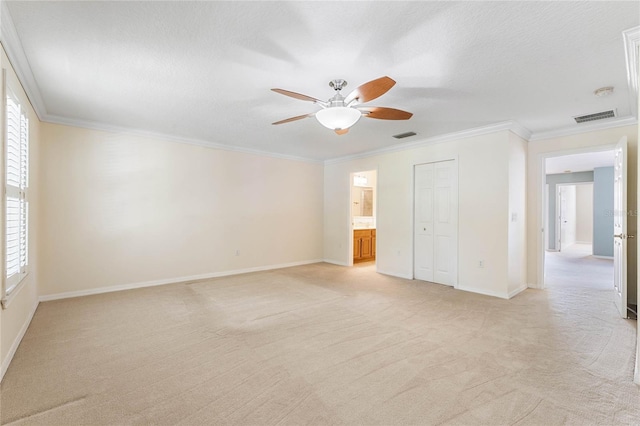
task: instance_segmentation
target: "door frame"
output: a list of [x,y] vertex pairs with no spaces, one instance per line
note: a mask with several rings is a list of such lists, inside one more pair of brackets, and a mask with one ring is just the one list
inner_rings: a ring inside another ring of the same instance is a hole
[[459,160],[457,155],[438,158],[431,158],[412,163],[411,167],[412,181],[412,193],[411,197],[412,201],[411,208],[411,238],[412,242],[411,263],[411,273],[410,277],[415,280],[415,252],[416,248],[415,237],[415,212],[416,202],[415,195],[416,175],[415,170],[417,166],[448,161],[454,161],[454,170],[456,182],[456,209],[457,221],[455,230],[456,234],[455,243],[456,241],[456,258],[454,264],[454,278],[452,288],[459,289],[459,246],[460,248],[459,235],[459,186],[460,179],[459,174]]
[[562,204],[562,187],[565,185],[557,184],[556,187],[556,195],[555,193],[556,201],[556,211],[554,216],[555,222],[555,248],[557,252],[562,252],[562,211],[563,213]]
[[[349,233],[348,240],[349,257],[346,266],[352,267],[354,265],[353,256],[354,234],[354,224],[352,218],[353,208],[352,204],[354,176],[361,173],[374,172],[376,177],[376,183],[374,187],[374,199],[373,208],[376,225],[375,229],[377,235],[378,223],[378,219],[377,215],[378,209],[378,187],[379,171],[377,165],[376,167],[363,170],[354,171],[349,173],[348,209],[348,217],[347,215]],[[374,261],[377,269],[377,255]]]
[[[544,188],[543,205],[548,207],[549,203],[549,195],[550,197],[549,188],[549,184],[547,184],[545,179]],[[543,246],[545,253],[548,251],[553,251],[549,247],[549,232],[544,232],[543,237]],[[545,213],[543,216],[543,220],[542,225],[543,229],[548,229],[550,225],[549,222],[549,214],[545,208]]]
[[[547,228],[556,225],[549,224],[543,215],[548,214],[548,201],[545,197],[546,179],[546,160],[549,158],[578,154],[595,152],[612,151],[616,149],[616,144],[607,144],[581,148],[547,152],[538,154],[538,160],[540,167],[540,174],[538,178],[541,190],[539,194],[539,198],[537,215],[539,222],[541,232],[538,233],[537,242],[537,251],[538,255],[537,264],[537,273],[538,279],[537,288],[542,289],[546,289],[544,272],[545,270],[545,259],[546,249],[545,245],[546,235],[548,233]],[[547,223],[547,227],[543,225]]]
[[[560,194],[560,190],[562,187],[571,186],[589,185],[593,185],[593,182],[573,182],[571,183],[561,183],[556,185],[556,207],[557,211],[555,216],[555,222],[556,248],[555,252],[562,251],[561,236],[561,225],[560,215],[558,214],[558,207],[561,206]],[[577,214],[577,207],[576,212]]]

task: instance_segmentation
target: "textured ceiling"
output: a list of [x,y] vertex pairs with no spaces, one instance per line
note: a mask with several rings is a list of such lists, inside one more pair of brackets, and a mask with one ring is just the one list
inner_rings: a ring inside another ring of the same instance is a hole
[[[514,119],[533,133],[575,126],[572,116],[616,108],[619,117],[629,116],[632,99],[628,87],[622,31],[640,25],[640,2],[130,2],[9,1],[7,5],[45,107],[43,118],[51,121],[82,122],[100,127],[117,127],[317,160],[344,156]],[[360,120],[346,136],[337,136],[311,118],[272,127],[274,121],[315,111],[320,107],[271,92],[269,88],[283,88],[326,100],[334,94],[327,82],[338,77],[350,82],[344,94],[361,84],[386,74],[397,81],[395,88],[369,104],[409,110],[415,114],[409,121]],[[592,91],[603,86],[616,86],[613,96],[596,98]],[[419,136],[399,141],[390,136],[412,130]]]

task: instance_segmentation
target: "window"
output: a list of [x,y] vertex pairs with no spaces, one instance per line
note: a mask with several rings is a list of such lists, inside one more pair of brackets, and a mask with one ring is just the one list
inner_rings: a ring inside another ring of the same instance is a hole
[[28,270],[28,204],[29,122],[25,112],[15,96],[7,89],[6,110],[5,184],[6,231],[5,235],[6,241],[6,295],[11,292],[27,274]]

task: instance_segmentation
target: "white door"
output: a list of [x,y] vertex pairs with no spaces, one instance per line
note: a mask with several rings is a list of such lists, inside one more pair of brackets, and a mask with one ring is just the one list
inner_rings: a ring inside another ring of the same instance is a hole
[[560,216],[560,228],[559,251],[568,247],[576,242],[576,185],[563,185],[557,187],[560,194],[559,212]]
[[433,221],[434,209],[434,164],[432,163],[415,166],[414,201],[414,278],[419,280],[434,281],[434,225]]
[[414,263],[414,278],[452,286],[457,283],[457,217],[458,213],[457,194],[457,169],[455,160],[439,162],[415,166],[415,216],[414,231],[415,236]]
[[614,172],[614,283],[614,298],[615,304],[622,318],[627,318],[627,267],[626,263],[627,247],[627,207],[626,196],[627,192],[626,188],[627,184],[627,139],[625,135],[617,144],[615,153]]
[[457,192],[455,188],[457,180],[457,175],[454,160],[443,162],[435,163],[435,182],[434,223],[434,282],[454,286],[456,277],[457,253]]

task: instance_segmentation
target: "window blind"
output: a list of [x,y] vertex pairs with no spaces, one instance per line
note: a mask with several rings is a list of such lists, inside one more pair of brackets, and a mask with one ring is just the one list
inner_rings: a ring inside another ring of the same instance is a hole
[[29,121],[16,98],[9,93],[6,99],[6,114],[5,189],[6,197],[5,201],[6,211],[5,219],[6,223],[6,291],[8,295],[27,274],[28,258],[28,201],[27,197],[28,181],[28,169],[29,157],[28,153],[29,137]]

